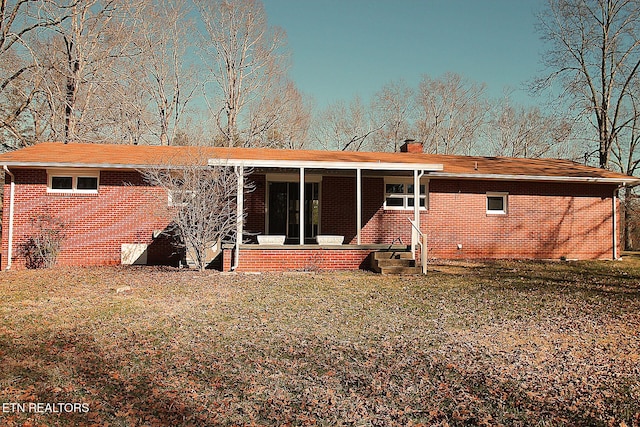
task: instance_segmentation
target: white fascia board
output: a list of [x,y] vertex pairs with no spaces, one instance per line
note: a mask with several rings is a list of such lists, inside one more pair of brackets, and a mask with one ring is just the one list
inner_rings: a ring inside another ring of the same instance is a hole
[[379,162],[340,162],[318,161],[273,160],[227,159],[209,159],[208,164],[211,166],[233,166],[240,165],[259,168],[285,168],[326,169],[347,169],[378,170],[400,170],[404,171],[411,170],[439,171],[443,170],[443,164],[437,164],[403,163]]
[[433,178],[470,179],[468,180],[490,180],[513,181],[531,181],[554,182],[600,183],[621,184],[640,184],[640,179],[632,177],[626,178],[613,178],[591,177],[550,176],[522,175],[492,174],[461,174],[453,173],[434,172],[428,173],[428,177]]
[[38,163],[30,162],[6,162],[1,165],[9,167],[37,168],[58,169],[78,168],[91,169],[144,169],[159,166],[157,165],[148,165],[126,164],[115,164],[93,163],[75,163],[53,162],[42,162]]

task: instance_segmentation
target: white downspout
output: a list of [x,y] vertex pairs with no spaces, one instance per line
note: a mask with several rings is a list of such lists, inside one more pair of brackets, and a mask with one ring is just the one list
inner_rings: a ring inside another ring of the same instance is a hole
[[6,270],[10,270],[12,263],[12,259],[13,253],[12,249],[13,243],[13,230],[14,208],[15,181],[15,176],[11,173],[6,165],[4,165],[3,168],[6,174],[8,174],[11,178],[10,193],[9,216],[8,244],[7,259],[8,257]]
[[612,202],[613,225],[612,230],[613,228],[613,247],[612,256],[613,260],[618,260],[618,252],[617,248],[618,242],[618,238],[617,215],[617,199],[618,193],[620,189],[626,186],[625,182],[614,189],[613,193]]

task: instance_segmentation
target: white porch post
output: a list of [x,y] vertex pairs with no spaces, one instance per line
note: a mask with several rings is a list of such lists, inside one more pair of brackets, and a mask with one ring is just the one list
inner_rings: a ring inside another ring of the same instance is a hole
[[361,169],[357,167],[356,172],[356,216],[357,238],[357,244],[361,246],[361,239],[362,217],[362,184]]
[[243,238],[243,223],[244,209],[243,205],[244,191],[244,167],[241,165],[235,167],[235,171],[237,179],[237,204],[236,217],[237,215],[236,224],[236,236],[234,260],[231,270],[234,270],[238,267],[239,263],[240,243],[241,245]]
[[304,237],[305,219],[304,205],[305,195],[305,171],[304,167],[300,167],[300,184],[299,207],[299,230],[300,240],[299,244],[304,246],[304,241],[305,235]]
[[420,177],[418,173],[418,170],[414,170],[413,185],[414,193],[413,191],[414,203],[414,219],[415,229],[413,226],[412,228],[411,249],[413,258],[415,258],[416,247],[418,243],[419,236],[418,231],[420,228]]

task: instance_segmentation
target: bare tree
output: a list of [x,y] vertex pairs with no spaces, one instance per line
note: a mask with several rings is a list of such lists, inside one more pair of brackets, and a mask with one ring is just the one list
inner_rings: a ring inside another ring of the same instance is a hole
[[286,36],[283,30],[268,25],[263,5],[259,0],[196,0],[206,32],[202,45],[203,59],[215,84],[217,94],[222,102],[210,101],[210,107],[213,111],[219,129],[228,146],[245,145],[248,138],[246,133],[249,122],[243,115],[247,106],[260,98],[265,93],[269,93],[286,72],[289,61],[289,55],[286,49]]
[[362,102],[359,97],[355,97],[348,105],[341,101],[328,106],[318,117],[314,128],[316,141],[321,144],[324,148],[329,150],[350,151],[361,151],[365,150],[370,139],[373,134],[379,131],[384,127],[384,123],[375,122],[368,108]]
[[411,137],[411,130],[412,116],[415,111],[415,104],[414,90],[408,86],[404,80],[387,84],[378,92],[374,96],[372,103],[372,109],[377,122],[384,124],[384,128],[374,134],[374,148],[379,151],[391,150],[395,152],[399,151],[401,142]]
[[[162,210],[161,214],[172,219],[171,225],[166,232],[174,235],[178,238],[176,244],[185,249],[200,271],[204,270],[211,261],[207,255],[215,245],[219,245],[223,242],[235,242],[235,230],[239,219],[237,213],[237,189],[240,176],[237,168],[223,166],[206,166],[204,160],[208,157],[200,149],[194,149],[187,161],[169,161],[164,165],[142,171],[145,180],[151,185],[159,187],[165,190],[167,198],[158,202]],[[251,191],[251,184],[243,177],[245,185],[244,191]]]
[[74,1],[0,0],[0,131],[2,135],[2,150],[9,150],[32,143],[37,138],[37,131],[33,126],[34,115],[41,97],[41,87],[43,76],[40,59],[33,49],[34,41],[43,36],[43,32],[62,23],[70,17]]
[[545,116],[538,107],[530,107],[514,106],[508,99],[504,99],[497,106],[489,122],[487,133],[487,138],[489,142],[489,151],[491,155],[532,158],[547,157],[571,157],[569,139],[571,135],[573,123],[569,119],[555,115]]
[[195,78],[196,71],[194,67],[187,66],[185,59],[188,45],[196,26],[188,17],[191,3],[186,0],[155,0],[146,2],[142,10],[140,23],[138,29],[141,54],[137,63],[144,73],[143,78],[138,82],[144,89],[150,100],[155,112],[149,126],[153,134],[157,136],[161,145],[169,145],[174,138],[177,130],[180,126],[187,106],[201,85]]
[[458,74],[452,73],[447,73],[437,80],[425,75],[420,83],[416,101],[419,117],[417,124],[419,139],[425,143],[425,151],[443,154],[471,154],[474,148],[476,137],[485,122],[489,104],[483,99],[485,85],[468,81]]
[[250,108],[250,131],[249,142],[251,146],[258,146],[282,148],[299,149],[306,145],[311,124],[312,108],[310,101],[300,92],[292,81],[286,80],[272,91],[264,96],[259,103],[254,103]]
[[590,117],[597,132],[599,166],[603,168],[610,167],[610,154],[617,138],[634,119],[634,110],[628,106],[632,84],[640,66],[640,3],[633,0],[549,0],[549,7],[540,17],[539,29],[544,39],[548,41],[550,48],[543,57],[543,61],[550,71],[535,82],[534,89],[540,91],[558,82],[563,89],[563,99],[572,101],[571,106]]
[[[124,119],[136,121],[142,119],[134,116],[141,110],[130,101],[139,99],[130,92],[137,87],[130,84],[132,66],[127,66],[140,52],[132,43],[135,32],[140,3],[120,0],[80,0],[71,7],[72,15],[67,21],[56,26],[56,35],[43,47],[46,51],[47,67],[50,71],[47,81],[53,135],[65,141],[76,140],[86,141],[113,140],[114,129],[122,131],[118,124]],[[127,142],[136,139],[124,137]]]

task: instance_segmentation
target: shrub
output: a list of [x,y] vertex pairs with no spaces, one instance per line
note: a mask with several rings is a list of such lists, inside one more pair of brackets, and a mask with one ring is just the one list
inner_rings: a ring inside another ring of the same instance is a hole
[[64,229],[66,225],[63,221],[58,218],[48,215],[39,215],[30,219],[31,225],[33,230],[32,235],[28,237],[26,241],[20,245],[20,255],[24,257],[26,267],[31,269],[40,268],[49,268],[55,265],[57,257],[61,249],[62,243],[65,238]]

